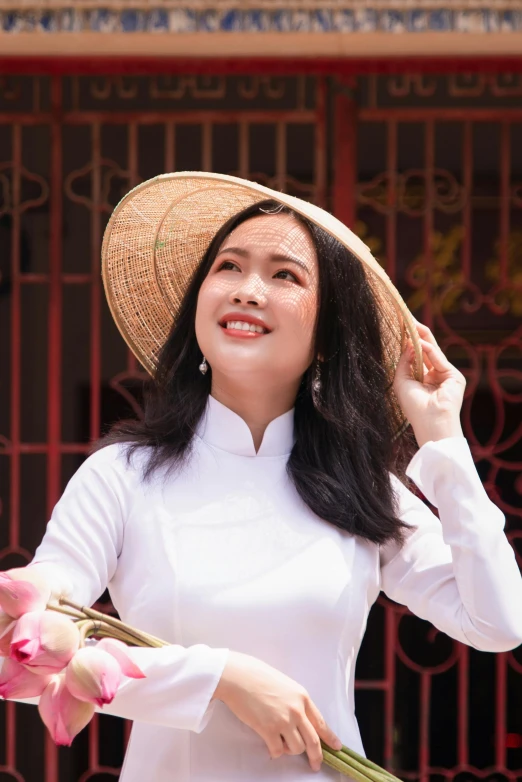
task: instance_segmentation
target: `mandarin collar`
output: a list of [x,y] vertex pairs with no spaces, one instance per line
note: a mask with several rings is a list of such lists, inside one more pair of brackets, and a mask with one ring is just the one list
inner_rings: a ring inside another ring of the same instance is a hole
[[257,457],[269,457],[289,455],[294,444],[294,408],[273,419],[267,426],[259,449],[256,453],[251,432],[245,421],[236,413],[209,394],[205,410],[196,429],[196,434],[206,443],[214,447],[240,456]]

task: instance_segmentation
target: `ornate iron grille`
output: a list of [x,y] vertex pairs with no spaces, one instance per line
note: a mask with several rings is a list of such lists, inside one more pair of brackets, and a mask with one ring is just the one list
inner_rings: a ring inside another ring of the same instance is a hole
[[[85,455],[88,441],[115,419],[139,410],[142,373],[113,326],[101,289],[99,254],[103,230],[113,206],[130,187],[155,174],[175,169],[208,169],[250,177],[315,201],[356,227],[398,285],[414,314],[431,327],[448,356],[469,377],[462,421],[487,490],[507,516],[506,530],[515,547],[520,536],[520,476],[521,326],[522,112],[518,77],[477,74],[473,77],[408,75],[339,81],[302,76],[126,76],[6,77],[0,81],[0,452],[1,569],[28,561],[40,539],[53,506]],[[451,640],[381,595],[372,611],[358,662],[356,707],[367,754],[405,779],[516,778],[522,767],[520,716],[522,658],[517,651],[498,655],[480,653]],[[5,737],[0,757],[0,780],[35,782],[103,780],[118,777],[129,726],[107,715],[94,720],[69,750],[57,750],[46,737],[35,708],[7,703],[0,707],[0,730]]]
[[[520,472],[522,465],[521,422],[522,210],[521,190],[522,172],[522,81],[519,76],[480,74],[472,76],[407,74],[398,76],[363,78],[344,86],[357,111],[357,146],[354,207],[359,231],[374,250],[417,317],[431,327],[446,355],[468,378],[462,414],[463,427],[487,491],[506,516],[506,533],[516,549],[521,533]],[[367,752],[394,766],[403,779],[514,778],[522,763],[520,660],[519,651],[492,656],[455,642],[381,595],[361,651],[357,685],[360,694],[374,709],[362,709],[361,731],[368,734]],[[382,714],[381,733],[370,728]],[[374,649],[383,649],[377,662]]]

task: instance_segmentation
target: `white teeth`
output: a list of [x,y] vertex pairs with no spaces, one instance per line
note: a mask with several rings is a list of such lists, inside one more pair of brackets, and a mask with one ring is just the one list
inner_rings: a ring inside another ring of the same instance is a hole
[[261,333],[265,333],[266,330],[261,326],[240,321],[233,322],[226,322],[226,329],[233,329]]

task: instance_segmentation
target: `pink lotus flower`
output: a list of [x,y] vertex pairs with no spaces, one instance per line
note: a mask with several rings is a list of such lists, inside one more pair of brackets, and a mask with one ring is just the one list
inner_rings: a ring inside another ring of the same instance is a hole
[[79,630],[72,620],[63,614],[49,610],[41,612],[30,612],[23,615],[17,622],[14,629],[10,649],[10,658],[30,668],[33,672],[43,674],[53,674],[62,670],[68,663],[78,649],[80,641]]
[[78,650],[68,665],[65,674],[66,684],[72,695],[80,700],[99,705],[100,707],[107,703],[111,703],[115,695],[121,680],[122,672],[119,664],[113,656],[95,646],[87,646]]
[[128,652],[128,647],[121,641],[111,638],[103,638],[97,643],[96,648],[107,652],[116,659],[120,666],[122,674],[127,677],[137,679],[146,678],[146,676],[132,659]]
[[65,682],[65,674],[61,673],[53,676],[40,697],[38,708],[41,718],[48,729],[54,741],[58,745],[70,746],[74,738],[89,722],[94,714],[95,708],[93,704],[83,702],[74,698],[67,688]]
[[122,674],[130,678],[140,679],[146,676],[128,654],[127,647],[123,642],[109,638],[104,638],[94,646],[88,646],[78,650],[68,665],[66,671],[66,681],[68,689],[76,698],[102,706],[106,703],[112,702],[120,683]]
[[16,619],[29,611],[44,611],[51,594],[50,589],[35,568],[26,567],[24,568],[14,568],[4,572],[0,572],[0,608],[7,614]]
[[52,677],[48,675],[37,675],[15,661],[7,658],[3,663],[0,673],[0,697],[7,699],[26,698],[35,697],[40,696]]
[[17,621],[3,611],[0,611],[0,656],[8,657],[10,653],[10,646],[13,633],[16,622]]
[[4,657],[9,658],[10,654],[10,648],[16,622],[14,619],[11,626],[0,639],[0,657]]

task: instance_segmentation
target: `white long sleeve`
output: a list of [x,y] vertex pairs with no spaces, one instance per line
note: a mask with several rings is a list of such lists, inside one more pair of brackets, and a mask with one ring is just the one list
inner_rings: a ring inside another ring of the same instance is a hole
[[412,458],[406,472],[433,506],[439,509],[440,520],[425,503],[393,476],[402,519],[409,524],[418,526],[418,530],[408,533],[407,543],[399,550],[395,543],[380,547],[381,588],[389,598],[408,607],[412,613],[428,621],[452,638],[483,651],[501,652],[517,648],[522,642],[522,579],[513,548],[504,532],[505,515],[489,498],[477,472],[467,440],[462,435],[425,443]]
[[[115,450],[111,447],[112,453],[100,451],[89,457],[74,474],[54,509],[45,534],[31,564],[41,568],[54,591],[65,593],[75,602],[89,607],[99,598],[115,574],[124,539],[126,515],[136,486],[128,483],[131,474],[121,470],[120,462],[114,459]],[[228,648],[214,648],[202,643],[187,647],[174,643],[165,648],[132,648],[128,651],[146,675],[145,679],[136,680],[124,678],[113,702],[103,708],[102,712],[134,720],[199,732],[203,730],[211,716],[216,702],[210,700],[219,681],[228,656]]]

